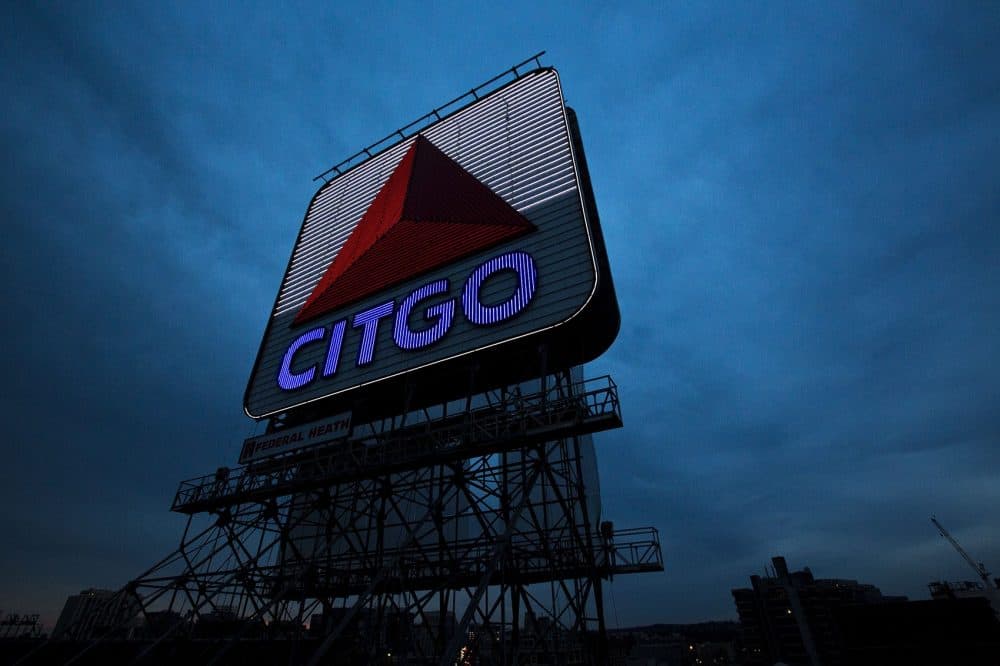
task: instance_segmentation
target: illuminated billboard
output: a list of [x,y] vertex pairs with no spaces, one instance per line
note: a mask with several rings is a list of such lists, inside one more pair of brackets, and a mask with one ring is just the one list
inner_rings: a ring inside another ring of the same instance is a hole
[[586,362],[606,350],[617,334],[619,318],[575,119],[564,103],[558,75],[554,69],[544,68],[528,73],[349,169],[321,187],[310,203],[271,314],[244,398],[245,411],[255,419],[295,411],[315,414],[348,409],[365,412],[363,404],[406,401],[407,405],[522,381],[546,371]]

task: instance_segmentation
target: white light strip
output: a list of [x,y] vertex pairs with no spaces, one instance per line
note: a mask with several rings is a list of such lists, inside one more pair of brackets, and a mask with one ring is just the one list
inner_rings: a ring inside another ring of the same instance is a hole
[[[476,105],[428,128],[423,134],[476,178],[503,197],[516,209],[522,212],[573,190],[574,171],[566,139],[560,104],[539,104],[539,98],[559,98],[559,84],[549,76],[528,76],[482,104]],[[324,186],[310,207],[279,294],[274,316],[299,308],[307,299],[411,144],[411,139],[361,164]],[[475,152],[465,151],[464,146],[475,146]]]

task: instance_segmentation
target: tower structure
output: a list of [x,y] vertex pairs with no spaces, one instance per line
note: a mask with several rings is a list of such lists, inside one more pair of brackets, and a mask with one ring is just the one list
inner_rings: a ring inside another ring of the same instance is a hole
[[538,55],[429,114],[333,169],[310,205],[272,313],[245,398],[247,414],[267,421],[267,433],[245,442],[239,466],[181,482],[171,508],[189,518],[178,548],[118,591],[100,611],[67,632],[79,642],[45,645],[43,651],[81,663],[106,661],[108,650],[118,650],[137,663],[188,659],[203,663],[586,664],[607,662],[602,586],[612,575],[663,570],[656,529],[620,530],[601,520],[592,434],[623,425],[617,389],[610,376],[584,381],[580,365],[602,353],[618,333],[618,312],[575,116],[564,106],[556,72],[540,66]]

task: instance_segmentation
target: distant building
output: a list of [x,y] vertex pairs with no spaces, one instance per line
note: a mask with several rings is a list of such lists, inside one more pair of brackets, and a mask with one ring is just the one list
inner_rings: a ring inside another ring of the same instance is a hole
[[427,611],[422,614],[422,622],[413,626],[413,638],[420,654],[427,655],[437,654],[444,648],[454,635],[457,624],[455,612]]
[[140,637],[147,639],[153,639],[164,634],[169,631],[174,631],[179,626],[184,624],[184,617],[178,612],[171,610],[162,610],[158,611],[148,611],[145,615],[145,621],[141,628]]
[[566,630],[550,617],[539,617],[529,608],[525,614],[518,647],[521,658],[525,663],[538,664],[558,663],[567,666],[587,663],[580,635],[576,632]]
[[996,666],[1000,661],[1000,625],[986,597],[964,597],[866,605],[846,606],[838,610],[836,617],[843,641],[844,662],[856,666],[883,666],[887,664],[960,664],[964,666]]
[[79,625],[83,619],[91,615],[100,604],[113,596],[114,592],[110,590],[90,588],[82,591],[77,595],[70,595],[65,602],[64,607],[51,634],[53,639],[76,637],[68,635],[69,629],[75,625]]
[[728,621],[717,621],[692,624],[660,624],[611,631],[610,639],[618,643],[621,658],[611,662],[625,666],[726,666],[742,662],[738,660],[742,654],[739,648],[740,624]]
[[688,643],[684,636],[676,634],[637,637],[635,643],[631,648],[625,661],[626,666],[682,666],[685,661],[685,652],[693,652],[694,645]]
[[[134,624],[133,620],[137,618],[139,608],[136,602],[115,598],[116,592],[111,590],[90,588],[82,591],[77,595],[69,595],[52,633],[52,639],[87,639],[102,635],[113,628]],[[125,632],[135,628],[130,625]]]
[[929,591],[932,599],[988,598],[987,592],[982,584],[976,581],[954,581],[950,582],[942,581],[936,581],[928,584]]
[[[43,626],[39,620],[40,614],[24,614],[8,613],[0,622],[0,640],[13,639],[34,639],[42,636]],[[0,617],[4,613],[0,610]]]
[[843,640],[835,616],[838,609],[847,606],[879,604],[891,601],[905,601],[905,597],[884,597],[876,586],[845,579],[816,579],[808,568],[790,573],[784,557],[774,557],[772,577],[750,576],[752,587],[731,590],[742,626],[747,665],[769,665],[778,662],[831,666],[849,663],[843,655]]

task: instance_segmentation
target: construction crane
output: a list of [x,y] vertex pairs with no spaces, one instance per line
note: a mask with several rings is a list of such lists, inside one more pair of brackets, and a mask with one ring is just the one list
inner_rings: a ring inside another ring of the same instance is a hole
[[934,516],[932,516],[931,521],[939,531],[941,535],[947,539],[956,550],[976,572],[979,577],[983,580],[987,589],[996,589],[995,583],[991,580],[990,575],[982,562],[977,563],[971,557]]
[[982,562],[977,563],[971,557],[934,516],[932,516],[931,521],[938,530],[941,535],[947,539],[956,550],[976,572],[976,573],[982,580],[984,584],[986,594],[993,608],[995,614],[1000,618],[1000,593],[996,584],[990,577],[990,573],[986,569]]

